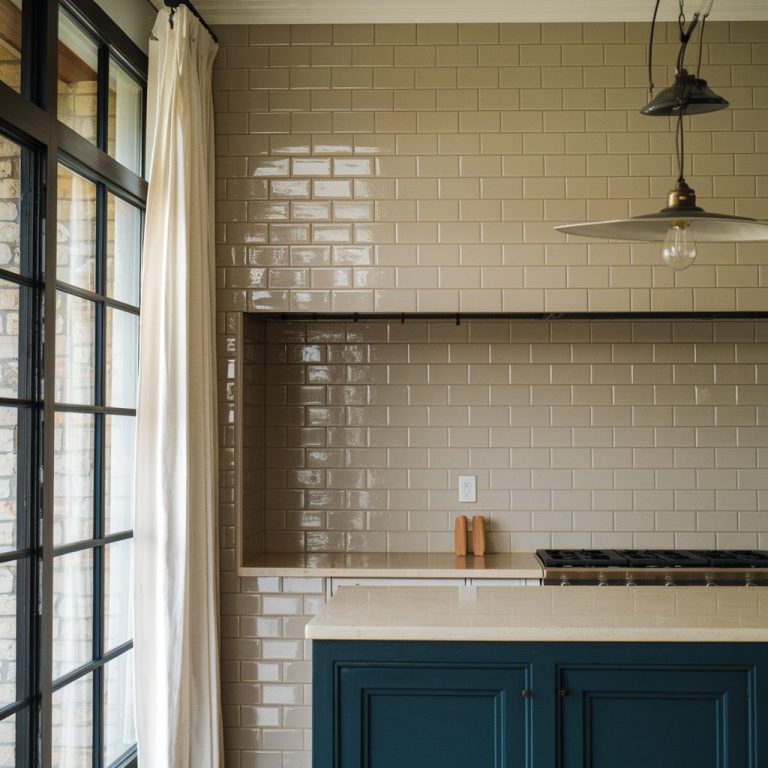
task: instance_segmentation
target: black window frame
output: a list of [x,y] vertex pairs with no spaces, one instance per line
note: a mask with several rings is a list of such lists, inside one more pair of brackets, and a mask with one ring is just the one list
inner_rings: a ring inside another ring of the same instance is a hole
[[[52,766],[52,694],[74,680],[93,673],[93,768],[103,766],[102,719],[105,664],[130,650],[132,639],[104,654],[104,546],[133,537],[130,530],[104,536],[104,426],[108,415],[135,415],[135,409],[109,407],[104,400],[107,307],[139,315],[139,308],[105,296],[107,194],[117,196],[144,212],[148,187],[142,176],[121,165],[107,153],[109,66],[112,58],[142,86],[142,127],[146,119],[147,57],[93,0],[24,0],[22,10],[21,93],[0,82],[0,133],[22,147],[22,250],[25,262],[18,275],[0,267],[0,279],[23,286],[27,299],[20,307],[20,351],[30,350],[28,359],[20,360],[19,398],[0,398],[0,406],[19,407],[18,475],[19,514],[16,550],[0,554],[0,564],[17,559],[17,699],[23,692],[24,698],[0,710],[0,720],[16,713],[16,766]],[[54,547],[53,496],[55,413],[93,413],[95,426],[94,465],[94,528],[91,539]],[[93,648],[91,661],[53,681],[53,557],[80,549],[94,552]],[[59,163],[96,184],[96,282],[94,291],[84,291],[56,279],[57,173]],[[92,406],[55,403],[55,311],[57,291],[95,302],[96,396]],[[60,7],[99,47],[97,138],[95,145],[57,120],[58,32]],[[122,768],[136,764],[135,747],[111,765]],[[25,413],[25,428],[21,428],[21,413]]]
[[17,570],[16,595],[16,701],[0,708],[0,722],[11,716],[16,716],[16,765],[32,765],[34,726],[36,722],[34,703],[39,687],[39,618],[40,549],[39,545],[40,525],[39,512],[42,486],[37,475],[42,437],[42,404],[40,399],[42,363],[42,295],[39,289],[41,277],[40,262],[33,255],[38,252],[41,208],[40,188],[43,177],[39,146],[8,126],[0,126],[3,137],[20,148],[20,260],[19,273],[0,267],[0,281],[19,287],[19,372],[17,398],[0,397],[0,407],[15,408],[17,413],[17,514],[16,547],[0,554],[0,565],[15,563]]

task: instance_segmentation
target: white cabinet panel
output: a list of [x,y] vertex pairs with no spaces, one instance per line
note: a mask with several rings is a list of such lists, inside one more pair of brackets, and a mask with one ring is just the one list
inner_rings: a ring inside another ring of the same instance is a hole
[[366,578],[345,577],[347,578],[327,578],[327,593],[329,597],[333,596],[339,589],[348,586],[383,587],[395,586],[399,587],[416,586],[465,586],[468,580],[460,578]]

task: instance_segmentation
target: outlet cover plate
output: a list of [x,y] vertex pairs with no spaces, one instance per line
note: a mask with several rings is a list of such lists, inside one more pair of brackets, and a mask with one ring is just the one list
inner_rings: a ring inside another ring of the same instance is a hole
[[470,475],[461,475],[459,478],[459,503],[472,503],[476,502],[476,476]]

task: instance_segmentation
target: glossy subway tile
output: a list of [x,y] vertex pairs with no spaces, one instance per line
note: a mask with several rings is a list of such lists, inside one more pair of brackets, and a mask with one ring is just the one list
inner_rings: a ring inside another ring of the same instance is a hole
[[[322,582],[290,585],[287,579],[238,579],[234,569],[235,468],[257,466],[243,490],[249,546],[312,551],[451,550],[451,517],[462,509],[451,486],[460,471],[477,473],[480,502],[490,519],[489,543],[497,551],[545,546],[768,547],[764,523],[766,450],[764,388],[768,383],[765,322],[590,322],[569,338],[572,324],[463,323],[456,338],[451,324],[269,324],[270,361],[259,371],[264,326],[239,312],[584,311],[766,311],[764,252],[758,244],[700,245],[699,264],[675,277],[659,266],[655,245],[566,241],[551,229],[558,221],[618,217],[655,210],[671,183],[673,142],[668,126],[636,115],[638,100],[644,100],[646,24],[223,25],[215,81],[219,276],[217,331],[228,358],[220,357],[222,595],[262,594],[262,604],[239,601],[223,629],[227,761],[307,765],[308,648],[300,641],[303,624],[323,599]],[[707,207],[764,219],[768,146],[764,88],[765,24],[712,22],[703,59],[706,76],[731,102],[732,110],[696,120],[687,140],[696,187]],[[440,347],[440,360],[409,359],[411,344]],[[245,320],[244,359],[231,361],[241,320]],[[243,419],[244,456],[234,455],[234,424]],[[242,362],[248,371],[242,403],[235,372]],[[349,359],[346,344],[363,345],[365,359]],[[284,590],[298,601],[282,604]]]

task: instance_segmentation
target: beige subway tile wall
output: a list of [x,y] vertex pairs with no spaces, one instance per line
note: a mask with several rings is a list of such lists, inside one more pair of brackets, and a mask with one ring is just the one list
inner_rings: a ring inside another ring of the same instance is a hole
[[[226,768],[311,768],[311,644],[304,640],[304,625],[325,603],[325,579],[284,577],[238,578],[236,554],[236,486],[241,482],[245,501],[256,514],[249,519],[249,535],[260,536],[259,517],[263,469],[235,479],[244,469],[236,454],[235,420],[241,418],[243,447],[252,459],[263,445],[263,394],[260,389],[266,369],[258,364],[265,349],[259,327],[237,313],[219,312],[217,319],[220,444],[220,646],[225,759]],[[235,370],[246,360],[249,377],[244,381],[238,378]]]
[[[239,448],[241,455],[233,454],[230,466],[238,475],[235,484],[242,509],[249,509],[249,514],[242,517],[240,535],[245,551],[260,551],[264,549],[265,511],[265,480],[267,465],[265,434],[266,418],[266,359],[266,326],[252,315],[233,315],[234,330],[235,356],[231,362],[232,370],[241,366],[243,373],[240,387],[242,395],[238,402],[239,408],[234,415],[238,425],[231,430],[239,430],[240,437]],[[247,467],[242,460],[243,455],[248,457]]]
[[[258,356],[267,351],[243,311],[589,311],[767,310],[767,248],[759,244],[701,246],[697,265],[679,274],[660,267],[657,245],[566,240],[551,228],[559,222],[626,216],[658,210],[675,178],[672,125],[636,114],[646,97],[645,50],[648,24],[447,25],[221,26],[215,78],[220,441],[221,638],[227,768],[310,768],[310,654],[302,626],[324,601],[323,579],[237,578],[235,525],[237,475],[245,470],[236,450],[235,424],[240,423],[251,468],[267,435],[260,414]],[[419,487],[361,488],[357,466],[322,467],[323,490],[343,492],[344,506],[314,508],[309,516],[334,531],[371,536],[395,549],[413,546],[413,535],[434,547],[448,525],[453,499],[441,510],[420,502],[435,480],[475,457],[484,456],[482,495],[500,490],[521,506],[490,510],[505,547],[540,536],[594,544],[629,536],[636,542],[766,546],[765,430],[765,328],[747,323],[662,325],[632,324],[632,340],[582,339],[584,325],[544,324],[512,348],[505,323],[481,340],[456,341],[449,326],[430,326],[431,343],[395,335],[386,345],[350,337],[322,344],[326,353],[363,343],[372,365],[387,367],[387,382],[290,382],[295,406],[321,424],[288,426],[328,438],[348,425],[324,424],[325,409],[386,414],[386,423],[365,425],[366,451],[384,451],[385,461],[398,463],[396,447],[405,446]],[[704,77],[731,102],[731,110],[690,120],[688,178],[708,210],[768,218],[768,26],[764,23],[710,23],[703,55]],[[249,472],[240,479],[251,511],[249,541],[266,543],[260,505],[268,475]],[[675,45],[667,27],[661,26],[655,81],[659,87],[671,82]],[[332,401],[340,393],[359,385],[376,396],[362,406]],[[284,518],[304,548],[318,529],[300,529],[301,517],[286,506]],[[491,367],[513,365],[535,380],[497,382]],[[526,390],[528,403],[491,402],[491,393]],[[519,468],[511,459],[525,436],[530,465]],[[364,493],[387,493],[386,505],[363,507]],[[491,436],[507,441],[508,466],[501,463]],[[411,465],[376,468],[401,480]],[[411,444],[426,417],[437,429]],[[470,380],[472,367],[487,366],[486,380]],[[577,494],[587,491],[600,502],[590,507]],[[249,362],[248,388],[239,376],[244,360]],[[430,344],[449,359],[430,360]],[[315,361],[296,361],[305,375]],[[320,467],[282,467],[280,474]],[[344,376],[359,363],[342,361]],[[446,378],[429,382],[430,369]],[[331,446],[347,455],[355,446]],[[303,338],[289,346],[315,345]]]
[[[598,311],[765,310],[768,306],[768,261],[764,244],[702,244],[696,265],[680,274],[660,265],[659,245],[594,242],[566,237],[552,228],[562,222],[646,214],[662,208],[676,175],[672,123],[666,118],[648,118],[637,113],[646,100],[646,24],[363,25],[219,27],[222,46],[215,63],[219,304],[224,311]],[[704,77],[731,102],[731,109],[689,119],[687,177],[704,207],[725,213],[768,218],[768,112],[765,23],[709,23],[702,57]],[[676,45],[672,26],[661,25],[654,77],[659,87],[671,82]]]
[[[262,351],[244,362],[245,400],[252,403],[254,389],[263,404],[263,443],[254,449],[251,441],[242,456],[244,478],[263,478],[263,502],[252,506],[246,487],[243,500],[243,523],[260,530],[258,539],[244,537],[244,561],[263,552],[451,552],[455,515],[484,513],[488,519],[490,551],[503,552],[549,547],[650,548],[768,548],[768,330],[766,321],[574,321],[368,322],[266,322],[250,317],[245,331],[255,334]],[[458,475],[477,476],[477,503],[458,503]]]

